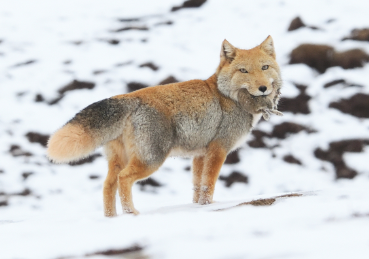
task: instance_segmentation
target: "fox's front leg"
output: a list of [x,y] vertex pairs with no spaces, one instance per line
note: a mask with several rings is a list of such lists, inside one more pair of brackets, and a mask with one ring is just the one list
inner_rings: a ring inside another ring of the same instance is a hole
[[227,153],[225,149],[217,142],[211,142],[208,147],[206,154],[203,161],[203,167],[201,180],[200,193],[198,203],[202,205],[208,204],[212,203],[213,199],[213,195],[216,181],[217,181],[221,167],[226,159]]

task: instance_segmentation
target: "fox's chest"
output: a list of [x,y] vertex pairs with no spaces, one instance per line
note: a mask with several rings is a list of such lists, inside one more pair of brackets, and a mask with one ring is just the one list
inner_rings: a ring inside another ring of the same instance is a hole
[[252,115],[252,118],[251,127],[247,127],[247,130],[241,134],[235,142],[231,150],[232,151],[237,149],[243,145],[246,141],[253,127],[255,127],[257,123],[258,123],[261,118],[262,114],[258,114],[256,115]]

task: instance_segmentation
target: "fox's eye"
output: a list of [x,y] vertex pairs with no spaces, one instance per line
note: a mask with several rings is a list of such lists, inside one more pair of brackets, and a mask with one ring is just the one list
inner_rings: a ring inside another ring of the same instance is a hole
[[262,68],[262,70],[267,70],[269,67],[269,65],[264,65]]
[[241,67],[240,72],[244,73],[248,73],[248,71],[246,69],[242,68]]

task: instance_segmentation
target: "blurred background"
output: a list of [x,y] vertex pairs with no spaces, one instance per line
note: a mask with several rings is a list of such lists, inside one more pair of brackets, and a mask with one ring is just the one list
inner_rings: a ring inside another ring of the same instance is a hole
[[[314,200],[326,212],[316,218],[315,224],[338,218],[369,217],[369,175],[368,161],[369,157],[369,23],[367,16],[369,2],[364,0],[342,1],[304,1],[282,0],[277,1],[213,0],[144,0],[128,1],[110,0],[100,1],[84,0],[74,1],[17,0],[1,2],[0,10],[0,241],[9,240],[4,236],[1,240],[1,228],[8,228],[9,233],[22,235],[23,228],[11,223],[38,219],[36,225],[60,215],[94,215],[93,220],[103,221],[102,186],[107,170],[102,148],[80,162],[68,165],[52,165],[45,156],[46,144],[50,135],[86,106],[101,99],[150,86],[194,79],[208,79],[218,66],[221,43],[225,39],[238,48],[249,49],[259,44],[270,34],[273,38],[284,82],[279,109],[286,115],[260,122],[240,150],[231,153],[222,169],[215,191],[214,201],[223,202],[291,192],[308,193],[322,191]],[[136,208],[144,214],[162,207],[189,204],[192,200],[191,160],[182,158],[170,158],[152,177],[135,185],[133,195]],[[43,254],[32,254],[33,249],[14,252],[10,244],[1,258],[52,258],[74,254],[87,254],[100,245],[86,242],[69,251],[52,248]],[[125,245],[145,240],[149,247],[155,247],[154,237],[144,232],[140,238],[126,238]],[[271,256],[245,248],[231,258],[245,258],[246,254],[252,256]],[[151,253],[160,258],[172,258],[173,249],[158,249]],[[214,238],[230,235],[231,228],[215,233]],[[208,253],[201,258],[229,258],[227,253],[223,257]],[[284,236],[282,228],[275,232],[275,242]],[[368,251],[369,243],[365,242],[356,251]],[[307,205],[308,211],[315,211],[313,203],[306,198]],[[112,246],[109,237],[99,250]],[[306,259],[314,252],[301,248]],[[308,230],[307,220],[301,220],[302,229]],[[356,226],[362,230],[368,225],[367,221]],[[33,229],[28,231],[24,238],[31,238]],[[132,224],[140,224],[137,219],[130,218]],[[185,252],[182,258],[190,258],[189,252]],[[294,204],[286,209],[290,211],[299,204]],[[265,233],[254,229],[249,233]],[[242,244],[250,240],[239,238]],[[348,255],[340,251],[338,257]],[[329,204],[338,209],[329,210]],[[292,258],[298,258],[294,252]]]

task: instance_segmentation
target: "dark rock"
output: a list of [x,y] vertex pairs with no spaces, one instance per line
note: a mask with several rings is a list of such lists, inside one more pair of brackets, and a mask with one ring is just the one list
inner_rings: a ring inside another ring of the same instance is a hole
[[118,63],[114,66],[119,67],[124,66],[132,64],[132,61],[128,61],[126,62]]
[[[90,253],[86,254],[86,257],[89,257],[98,255],[111,256],[122,255],[130,253],[139,252],[143,250],[143,247],[136,245],[134,245],[134,246],[122,249],[112,249]],[[133,257],[131,258],[135,258],[137,257]],[[138,256],[137,258],[139,258]]]
[[128,83],[127,85],[129,92],[131,92],[144,88],[148,87],[148,85],[136,82],[130,82],[132,83]]
[[344,113],[346,113],[355,116],[359,118],[369,118],[369,95],[359,93],[347,99],[342,99],[339,101],[330,103],[329,107],[337,109]]
[[50,135],[46,135],[34,132],[30,132],[25,135],[29,141],[29,142],[34,143],[38,143],[45,147],[47,147],[47,143],[49,138],[50,138]]
[[140,21],[140,18],[121,18],[119,19],[118,20],[118,21],[123,22],[135,22]]
[[29,60],[24,62],[18,63],[12,66],[13,67],[19,67],[29,65],[34,63],[38,61],[36,60]]
[[343,154],[346,152],[363,152],[364,146],[369,144],[369,139],[352,139],[350,140],[346,140],[334,142],[331,142],[327,151],[322,150],[321,148],[317,148],[314,152],[315,157],[322,160],[331,162],[334,166],[336,171],[336,178],[346,178],[351,179],[355,177],[358,173],[353,169],[349,168],[346,164],[343,159]]
[[24,190],[18,193],[14,193],[10,195],[12,196],[28,196],[32,194],[31,190],[30,190],[27,188],[24,189]]
[[95,83],[91,82],[87,82],[83,81],[73,80],[72,82],[58,90],[59,94],[64,94],[69,91],[83,89],[92,89],[95,87]]
[[10,149],[9,150],[9,151],[14,157],[23,156],[29,157],[33,155],[32,153],[22,150],[20,146],[18,145],[11,145]]
[[229,154],[228,155],[224,163],[227,164],[235,164],[239,162],[240,162],[239,155],[238,156],[238,151],[236,150],[234,151]]
[[250,147],[257,148],[264,148],[268,146],[263,142],[263,137],[266,137],[270,135],[262,131],[258,130],[253,130],[252,133],[253,138],[252,140],[247,142],[247,143]]
[[219,179],[223,181],[225,181],[226,187],[231,187],[233,183],[237,183],[235,182],[242,183],[248,183],[248,177],[241,173],[236,171],[234,171],[228,176],[220,176]]
[[120,40],[114,39],[111,39],[107,40],[108,43],[112,45],[118,45],[120,42]]
[[108,72],[105,70],[95,70],[94,69],[93,74],[96,75],[102,74]]
[[341,84],[345,86],[343,87],[354,87],[352,86],[359,87],[364,87],[361,85],[349,83],[345,82],[347,81],[343,79],[336,79],[338,80],[334,80],[325,84],[324,83],[324,88],[328,88],[334,86],[338,84]]
[[148,63],[144,63],[139,66],[139,67],[143,68],[141,67],[147,67],[153,70],[154,71],[156,71],[160,68],[151,62],[146,62]]
[[155,24],[155,26],[167,25],[171,25],[175,22],[171,21],[167,21],[163,22],[160,22]]
[[283,160],[288,163],[302,165],[301,161],[293,156],[291,155],[287,155],[283,157]]
[[180,6],[173,7],[171,10],[173,12],[179,10],[183,8],[196,8],[201,6],[207,1],[205,0],[188,0],[186,1]]
[[72,41],[71,43],[78,46],[79,45],[83,44],[84,42],[81,40],[77,40],[79,41]]
[[40,94],[36,94],[35,98],[35,102],[41,102],[45,101],[44,97]]
[[363,67],[364,63],[369,61],[369,55],[365,52],[359,49],[354,49],[343,52],[336,52],[333,47],[326,45],[302,44],[296,48],[291,52],[290,59],[290,64],[295,64],[302,63],[307,65],[317,70],[318,72],[323,73],[330,67],[337,66],[347,69],[359,67]]
[[176,77],[170,76],[158,83],[158,85],[164,85],[174,83],[180,82],[175,78]]
[[88,157],[78,161],[69,163],[69,165],[74,166],[82,165],[87,163],[91,163],[99,157],[103,156],[102,155],[97,153],[92,155],[91,155]]
[[5,171],[1,169],[0,170],[0,174],[3,174]]
[[94,179],[98,179],[101,177],[98,175],[91,175],[90,174],[89,179],[94,180]]
[[147,188],[147,186],[155,187],[159,187],[163,185],[161,184],[152,178],[150,178],[152,177],[148,178],[142,181],[137,182],[138,185],[140,185],[140,190],[143,191]]
[[127,26],[129,27],[124,27],[111,31],[114,32],[120,32],[134,30],[145,31],[149,30],[149,28],[145,26]]
[[325,72],[327,68],[332,66],[332,61],[334,53],[335,52],[333,47],[325,45],[303,44],[296,48],[291,52],[290,59],[290,64],[295,64],[302,63],[307,65],[315,69],[321,73]]
[[275,125],[273,130],[271,134],[270,133],[270,137],[273,137],[281,139],[285,139],[288,135],[293,134],[299,133],[301,131],[306,131],[307,133],[311,133],[316,132],[302,125],[294,123],[288,122],[284,122],[278,125]]
[[64,95],[61,95],[57,97],[48,102],[49,105],[53,105],[58,103],[58,102],[64,98]]
[[295,17],[297,18],[294,18],[291,22],[289,26],[288,31],[291,31],[296,30],[303,27],[307,27],[306,26],[303,22],[300,17]]
[[301,85],[296,85],[296,87],[300,90],[300,94],[297,96],[293,98],[288,98],[282,97],[279,102],[279,106],[278,109],[282,112],[291,112],[295,114],[300,113],[305,114],[309,114],[310,112],[309,106],[308,103],[311,98],[310,96],[306,94],[306,88],[308,87]]
[[68,65],[72,63],[72,61],[70,60],[66,60],[62,63],[65,65]]
[[350,35],[342,39],[343,40],[348,40],[365,41],[369,41],[369,28],[366,28],[362,29],[354,29],[352,30]]
[[339,66],[345,69],[357,68],[358,67],[363,67],[366,62],[369,62],[369,56],[367,53],[360,49],[353,49],[343,52],[336,52],[333,58],[333,62],[332,66]]
[[191,166],[187,166],[183,169],[186,171],[191,171]]
[[33,172],[23,172],[22,174],[23,180],[25,180],[30,176],[34,174]]
[[5,201],[0,201],[0,207],[4,206],[8,206],[8,204],[7,200],[3,200]]

